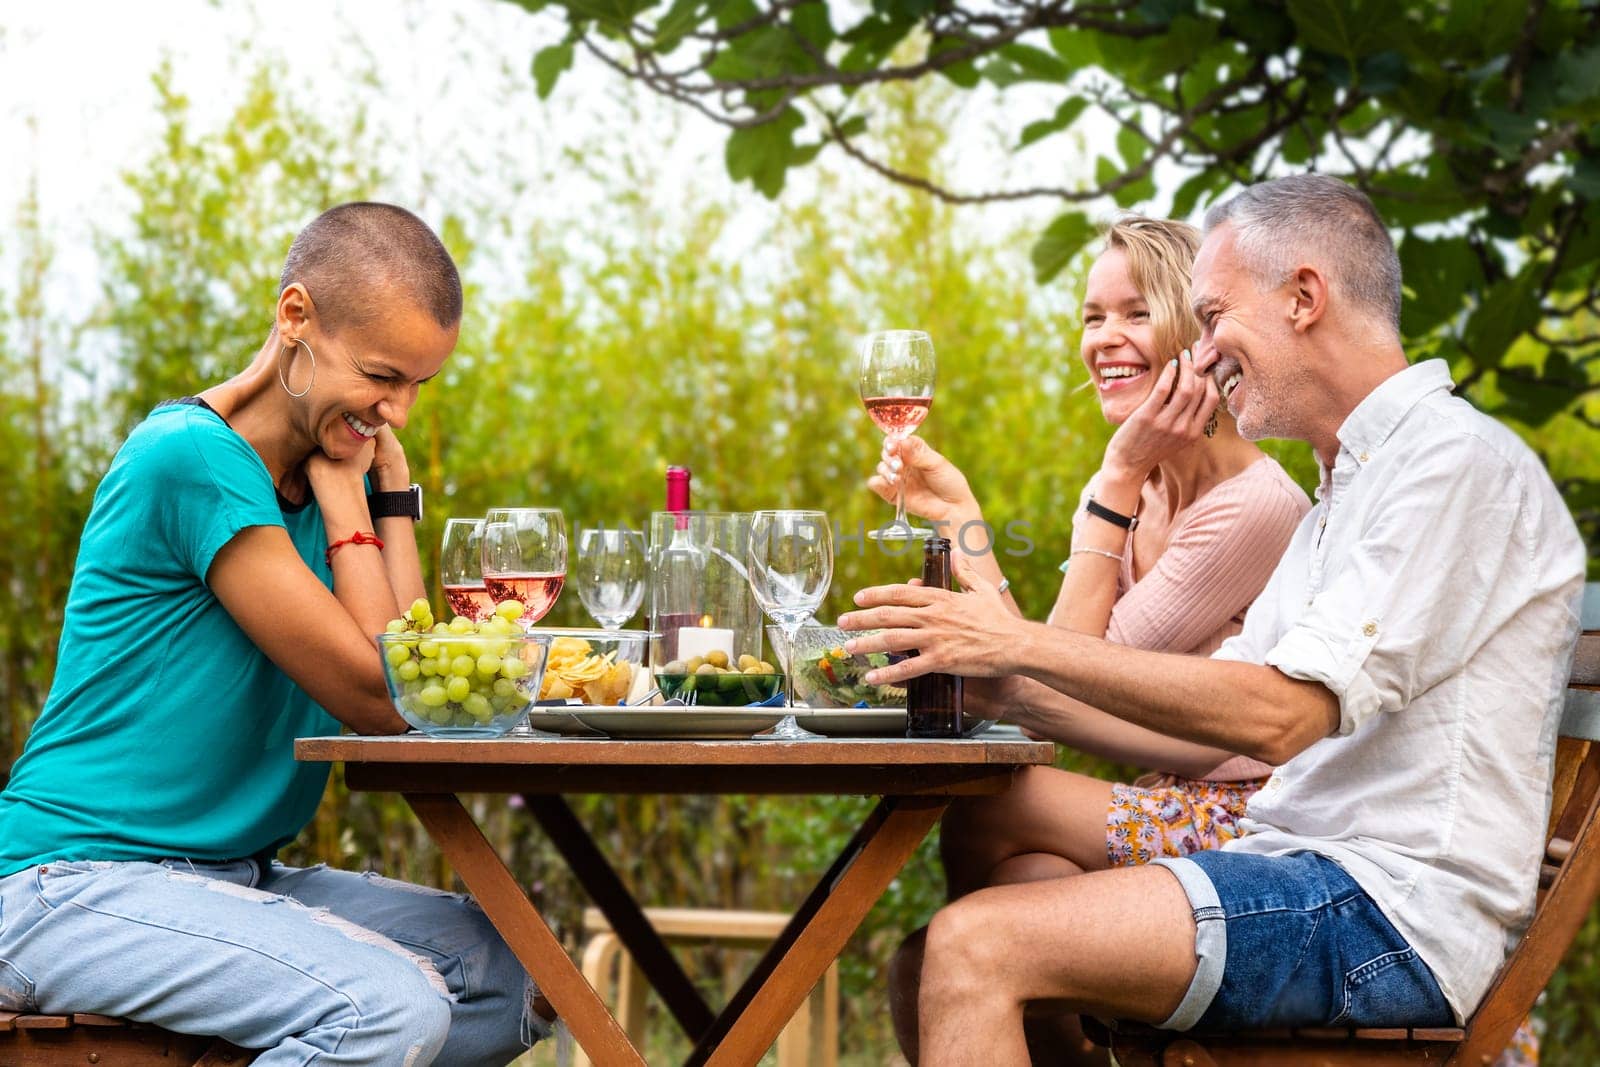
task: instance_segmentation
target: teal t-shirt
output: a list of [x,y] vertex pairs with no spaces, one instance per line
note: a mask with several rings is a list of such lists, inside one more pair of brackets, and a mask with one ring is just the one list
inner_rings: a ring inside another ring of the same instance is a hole
[[294,838],[314,814],[327,781],[328,766],[293,759],[295,737],[337,732],[338,724],[260,651],[233,620],[205,582],[213,558],[240,530],[253,526],[284,526],[305,563],[331,588],[323,521],[314,501],[301,508],[282,505],[259,454],[214,412],[192,403],[160,406],[130,434],[95,494],[70,588],[53,687],[0,800],[0,876],[54,860],[234,859],[271,852]]

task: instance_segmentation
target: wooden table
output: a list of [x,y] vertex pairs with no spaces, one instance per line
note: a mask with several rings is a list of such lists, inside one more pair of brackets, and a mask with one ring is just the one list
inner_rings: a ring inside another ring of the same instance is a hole
[[[1051,763],[1053,745],[1020,739],[928,741],[881,739],[798,741],[660,741],[524,738],[449,740],[406,735],[390,737],[329,737],[300,739],[295,746],[299,760],[345,762],[345,781],[352,791],[399,791],[593,1062],[607,1066],[645,1063],[460,802],[458,793],[519,793],[689,1038],[696,1043],[687,1064],[748,1065],[759,1060],[955,796],[1004,792],[1021,766]],[[713,1014],[563,798],[568,793],[877,795],[882,798],[795,913],[787,928],[721,1012]]]

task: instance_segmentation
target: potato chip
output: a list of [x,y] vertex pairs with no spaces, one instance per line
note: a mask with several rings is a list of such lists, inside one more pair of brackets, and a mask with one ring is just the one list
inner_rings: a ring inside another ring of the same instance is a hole
[[633,669],[631,664],[626,662],[613,663],[603,677],[585,686],[586,702],[597,705],[613,705],[624,699],[631,688]]
[[558,676],[547,673],[544,678],[541,687],[540,699],[566,699],[574,696],[574,690],[568,683]]

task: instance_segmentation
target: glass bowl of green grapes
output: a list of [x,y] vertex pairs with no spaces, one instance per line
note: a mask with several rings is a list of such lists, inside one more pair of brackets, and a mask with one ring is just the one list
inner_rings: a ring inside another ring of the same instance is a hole
[[479,622],[459,616],[447,622],[435,620],[425,600],[418,600],[377,639],[388,689],[396,710],[411,727],[431,736],[449,738],[500,737],[520,723],[539,692],[548,653],[550,637],[523,633],[515,622],[522,606],[515,602],[503,602],[489,618]]

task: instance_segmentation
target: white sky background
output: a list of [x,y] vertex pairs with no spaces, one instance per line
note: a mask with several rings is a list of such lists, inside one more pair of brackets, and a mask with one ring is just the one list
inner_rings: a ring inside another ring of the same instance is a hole
[[[563,32],[556,14],[532,15],[499,0],[340,0],[336,3],[163,0],[141,5],[103,0],[61,0],[43,5],[0,0],[0,262],[9,253],[4,238],[29,181],[39,181],[42,214],[57,257],[48,299],[53,309],[77,319],[100,295],[93,233],[119,229],[132,206],[118,176],[151,153],[160,128],[150,76],[164,55],[173,63],[177,88],[191,98],[196,129],[214,128],[237,102],[248,69],[241,70],[241,44],[249,41],[248,56],[270,58],[296,101],[346,115],[358,99],[382,133],[374,140],[397,156],[379,161],[393,179],[385,193],[435,220],[452,197],[501,204],[511,218],[558,207],[563,218],[607,193],[562,156],[598,131],[632,139],[660,160],[652,198],[671,205],[688,189],[729,189],[721,155],[727,130],[622,79],[582,53],[548,102],[536,99],[529,68],[533,54]],[[1031,102],[1013,88],[1002,107],[995,96],[973,92],[952,135],[952,185],[971,189],[1007,185],[1001,166],[1016,165],[1012,181],[1059,183],[1087,168],[1060,137],[1009,161],[1005,146],[1025,122],[1050,113],[1056,99],[1042,94]],[[964,209],[962,223],[996,233],[1024,224],[1041,229],[1061,205],[1037,201]],[[729,226],[727,233],[755,238],[779,210],[745,184],[735,194],[752,225]],[[837,157],[829,164],[868,188],[883,180]],[[790,187],[804,188],[811,170],[790,171]]]

